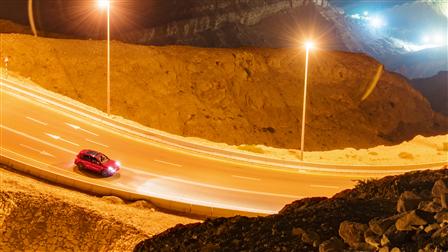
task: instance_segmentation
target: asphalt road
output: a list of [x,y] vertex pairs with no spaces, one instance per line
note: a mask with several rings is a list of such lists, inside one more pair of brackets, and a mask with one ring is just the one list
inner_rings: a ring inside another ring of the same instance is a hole
[[[14,153],[28,160],[46,164],[56,172],[67,173],[75,179],[87,180],[162,198],[195,204],[267,214],[278,212],[285,204],[304,197],[321,196],[330,196],[344,189],[353,187],[355,180],[384,175],[374,173],[379,167],[361,168],[354,173],[346,173],[338,171],[347,167],[333,167],[334,172],[321,172],[310,169],[281,169],[267,165],[258,165],[229,158],[219,158],[215,156],[179,148],[120,131],[108,125],[55,105],[57,99],[40,99],[18,91],[10,87],[15,85],[4,80],[0,90],[1,100],[1,140],[2,152]],[[121,171],[113,177],[103,178],[78,170],[73,163],[75,156],[82,149],[93,149],[104,153],[112,159],[122,162]]]

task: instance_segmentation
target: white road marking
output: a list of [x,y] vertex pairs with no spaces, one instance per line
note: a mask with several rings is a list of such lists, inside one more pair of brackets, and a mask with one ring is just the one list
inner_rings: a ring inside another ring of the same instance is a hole
[[310,185],[310,187],[321,188],[325,188],[336,189],[340,188],[338,186],[334,186],[320,185]]
[[227,191],[237,192],[251,194],[270,196],[279,197],[285,198],[300,199],[304,198],[304,196],[295,195],[264,192],[250,190],[231,188],[232,187],[221,186],[192,181],[179,178],[171,177],[157,174],[141,169],[122,166],[121,168],[138,174],[154,176],[155,177],[165,179],[171,181],[179,182],[192,185],[215,189]]
[[168,162],[160,160],[155,160],[153,161],[157,162],[169,165],[180,167],[182,167],[182,165]]
[[242,176],[232,175],[232,177],[236,178],[250,180],[259,181],[262,180],[258,178],[248,177]]
[[42,151],[37,149],[24,144],[18,144],[23,147],[34,151],[40,153],[40,154],[45,156],[52,157],[54,158],[55,156],[50,153],[46,152],[47,151]]
[[4,125],[0,125],[0,128],[2,128],[8,131],[12,132],[16,134],[30,139],[52,147],[68,153],[76,155],[77,153],[68,149],[63,148],[51,143],[45,141],[38,138],[34,137],[22,132],[15,130]]
[[69,141],[60,137],[60,136],[48,133],[45,133],[45,134],[54,139],[65,142],[71,144],[75,146],[80,146],[79,144]]
[[32,121],[42,125],[46,126],[49,124],[44,122],[43,122],[36,119],[32,118],[28,116],[26,118]]
[[81,128],[80,126],[69,123],[64,123],[67,125],[71,127],[76,130],[80,130],[89,134],[96,136],[97,136],[99,135],[88,130]]
[[96,144],[102,146],[106,148],[109,148],[109,146],[105,144],[100,143],[86,138],[85,140],[91,143]]

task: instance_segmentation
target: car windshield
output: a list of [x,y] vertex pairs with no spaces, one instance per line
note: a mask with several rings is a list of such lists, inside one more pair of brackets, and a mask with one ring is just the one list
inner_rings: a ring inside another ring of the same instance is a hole
[[106,156],[102,154],[98,154],[96,157],[100,162],[104,164],[105,163],[110,160],[109,159],[107,156]]

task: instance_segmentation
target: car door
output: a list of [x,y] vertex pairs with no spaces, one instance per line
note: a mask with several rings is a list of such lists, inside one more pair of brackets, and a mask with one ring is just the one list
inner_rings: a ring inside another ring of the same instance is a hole
[[88,169],[91,169],[91,165],[90,158],[88,155],[82,154],[79,159],[79,161],[82,165],[84,167]]
[[96,172],[100,172],[104,169],[103,168],[101,164],[96,158],[92,157],[91,156],[92,162],[91,160],[92,166]]

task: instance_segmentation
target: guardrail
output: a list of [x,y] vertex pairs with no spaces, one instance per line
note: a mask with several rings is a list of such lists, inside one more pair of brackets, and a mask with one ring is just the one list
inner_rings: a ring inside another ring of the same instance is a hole
[[130,201],[139,200],[145,200],[150,201],[153,205],[162,210],[168,210],[172,212],[184,214],[199,217],[229,217],[237,215],[252,217],[260,216],[264,216],[267,214],[236,210],[206,206],[171,200],[150,196],[134,191],[116,188],[115,187],[104,182],[93,183],[84,179],[74,179],[67,170],[67,174],[62,174],[62,171],[58,172],[52,171],[49,166],[39,162],[33,161],[28,161],[18,160],[22,157],[14,157],[15,153],[8,153],[8,150],[2,149],[2,154],[0,157],[0,163],[1,163],[11,168],[42,179],[50,181],[57,184],[66,186],[95,195],[113,195]]

